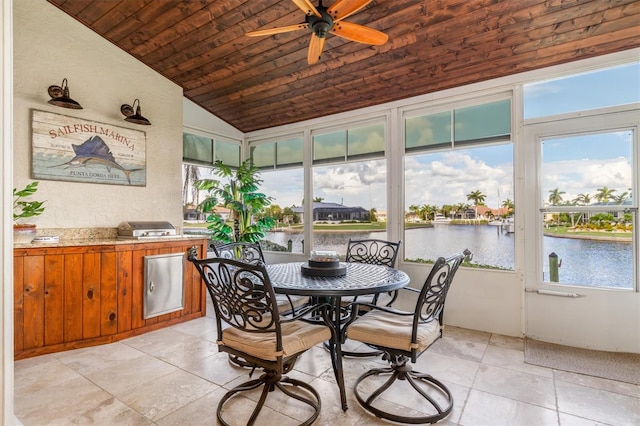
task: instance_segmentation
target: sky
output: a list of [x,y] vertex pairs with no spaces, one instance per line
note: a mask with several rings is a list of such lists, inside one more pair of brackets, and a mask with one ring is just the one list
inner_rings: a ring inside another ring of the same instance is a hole
[[[510,143],[465,149],[447,150],[405,155],[405,210],[411,205],[472,203],[466,198],[468,193],[479,190],[486,196],[485,205],[498,209],[506,199],[514,200],[513,185],[513,148]],[[632,157],[633,135],[628,131],[546,140],[541,148],[543,157],[541,196],[545,202],[551,189],[558,188],[564,192],[563,199],[569,201],[581,194],[595,195],[597,189],[606,186],[617,190],[616,194],[631,192],[633,173]],[[640,102],[640,63],[600,71],[582,74],[571,78],[545,81],[524,86],[524,119],[636,102]],[[384,159],[314,167],[314,197],[322,197],[324,201],[386,211],[386,170]],[[275,199],[274,203],[283,207],[302,204],[303,192],[303,169],[286,169],[281,171],[260,173],[263,180],[261,191]],[[370,137],[371,143],[380,144],[379,138]]]

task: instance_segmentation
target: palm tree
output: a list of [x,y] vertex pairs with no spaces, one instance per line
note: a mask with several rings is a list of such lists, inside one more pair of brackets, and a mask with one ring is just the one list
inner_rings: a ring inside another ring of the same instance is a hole
[[566,192],[562,191],[559,190],[559,188],[555,188],[549,191],[550,194],[548,200],[551,205],[559,205],[563,200],[562,194],[566,194]]
[[477,218],[477,206],[480,205],[484,205],[484,200],[486,199],[486,195],[482,194],[483,193],[479,190],[475,190],[465,196],[467,196],[467,200],[472,201],[473,201],[474,205],[475,214],[475,218]]
[[[257,191],[262,181],[259,177],[258,168],[250,164],[249,160],[245,160],[235,171],[220,161],[215,162],[215,174],[220,177],[226,179],[226,183],[215,179],[202,179],[195,182],[196,188],[208,191],[208,196],[199,206],[203,212],[210,214],[207,218],[208,227],[214,241],[226,243],[233,242],[257,242],[265,236],[267,231],[276,225],[276,220],[270,216],[262,216],[253,222],[254,217],[262,213],[271,204],[272,198]],[[232,211],[233,227],[227,225],[223,218],[214,212],[216,206],[228,208]]]
[[616,192],[616,189],[610,189],[606,186],[601,187],[603,188],[598,188],[595,197],[599,202],[606,203],[614,196],[613,193]]
[[620,205],[624,203],[624,202],[628,197],[629,193],[628,192],[624,192],[620,194],[612,197],[615,202]]
[[587,205],[591,204],[591,195],[588,193],[585,194],[581,193],[576,196],[572,201],[575,203],[583,205]]
[[197,205],[199,203],[198,196],[198,190],[193,184],[200,179],[199,167],[195,165],[189,164],[184,164],[183,167],[183,186],[182,190],[183,206],[185,206],[192,203]]
[[507,215],[510,214],[514,214],[514,203],[511,199],[507,198],[502,204],[502,207],[507,209]]

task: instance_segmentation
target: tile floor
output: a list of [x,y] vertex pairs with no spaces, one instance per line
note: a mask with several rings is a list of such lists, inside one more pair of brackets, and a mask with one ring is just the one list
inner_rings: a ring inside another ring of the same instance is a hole
[[[215,341],[215,321],[208,316],[111,344],[46,355],[15,362],[15,415],[24,426],[39,425],[212,425],[217,423],[215,414],[218,401],[227,389],[247,379],[247,370],[230,366],[226,353],[218,353]],[[528,365],[523,362],[523,340],[447,326],[444,337],[419,358],[414,369],[430,373],[445,382],[454,395],[455,405],[451,415],[437,424],[456,425],[640,425],[640,386]],[[371,366],[381,363],[380,359],[344,359],[349,409],[342,412],[328,353],[320,345],[307,352],[298,362],[292,376],[310,382],[322,396],[322,409],[316,425],[366,425],[389,424],[366,413],[355,400],[352,388],[355,379]],[[257,424],[285,426],[299,424],[300,411],[277,397],[267,401],[268,408]],[[224,416],[233,424],[244,424],[254,402],[243,397],[229,404]],[[402,398],[389,402],[399,410],[409,410],[412,404]]]

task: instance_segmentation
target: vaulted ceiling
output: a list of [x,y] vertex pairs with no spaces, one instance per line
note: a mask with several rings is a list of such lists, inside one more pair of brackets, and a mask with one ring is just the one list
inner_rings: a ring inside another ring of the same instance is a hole
[[[384,32],[390,37],[384,45],[375,46],[350,41],[332,34],[327,36],[320,61],[312,65],[307,64],[307,51],[312,34],[309,28],[270,36],[248,37],[245,32],[304,23],[304,12],[291,0],[47,0],[63,11],[183,88],[184,96],[244,132],[282,125],[392,101],[534,69],[628,49],[640,46],[640,2],[632,0],[374,0],[344,20]],[[331,6],[335,0],[325,0],[325,6]]]

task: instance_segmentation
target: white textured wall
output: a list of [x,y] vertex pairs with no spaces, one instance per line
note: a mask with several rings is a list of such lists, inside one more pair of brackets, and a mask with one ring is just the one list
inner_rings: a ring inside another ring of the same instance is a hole
[[[31,180],[31,110],[35,109],[146,131],[147,186],[140,187],[41,180],[36,199],[46,199],[46,211],[34,221],[41,228],[115,227],[123,220],[168,220],[176,226],[182,225],[181,188],[181,174],[183,107],[182,89],[45,1],[41,0],[21,0],[14,3],[14,186],[22,187]],[[60,85],[65,76],[68,80],[71,97],[83,106],[82,110],[67,109],[48,104],[47,88],[52,84]],[[143,115],[153,123],[150,127],[125,122],[120,111],[120,104],[131,104],[136,98],[140,98]]]

